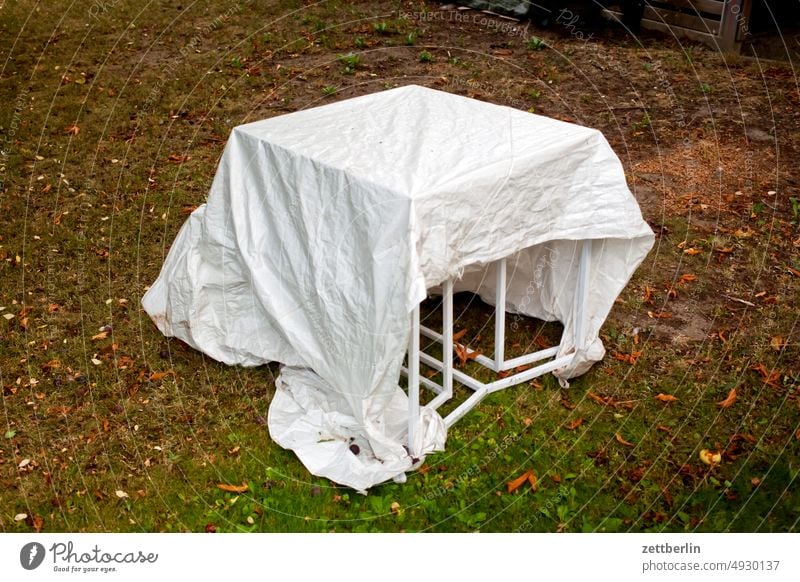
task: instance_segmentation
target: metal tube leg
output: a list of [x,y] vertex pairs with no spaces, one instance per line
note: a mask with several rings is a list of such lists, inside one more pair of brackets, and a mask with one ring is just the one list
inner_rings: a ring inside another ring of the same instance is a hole
[[592,240],[579,241],[580,253],[575,298],[575,319],[574,323],[575,341],[575,346],[576,352],[585,349],[585,335],[587,326],[586,315],[586,306],[588,295],[588,281],[591,263],[591,258]]
[[506,259],[501,259],[497,261],[496,284],[495,330],[495,366],[497,370],[500,370],[504,360],[505,326],[506,283]]
[[419,305],[416,305],[412,313],[411,335],[409,343],[408,358],[408,394],[409,404],[408,427],[408,446],[409,452],[412,457],[418,456],[415,445],[417,428],[419,423],[419,400],[420,378],[419,374],[420,360],[420,310]]
[[444,286],[444,305],[443,328],[443,357],[442,361],[444,366],[443,377],[444,400],[452,398],[453,392],[453,353],[454,349],[453,342],[453,280],[447,280]]

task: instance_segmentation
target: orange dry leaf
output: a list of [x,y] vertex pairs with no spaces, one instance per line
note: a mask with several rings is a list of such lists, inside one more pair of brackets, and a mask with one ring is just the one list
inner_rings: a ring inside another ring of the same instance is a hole
[[175,376],[175,375],[174,371],[168,370],[170,371],[160,372],[153,372],[148,379],[151,381],[158,381],[164,379],[166,376],[171,375]]
[[565,428],[569,430],[574,430],[578,427],[582,425],[584,423],[584,419],[583,417],[579,417],[575,419],[574,419],[565,425]]
[[79,133],[80,129],[78,125],[74,124],[70,125],[65,128],[65,133],[73,135],[77,135]]
[[606,406],[614,406],[615,404],[614,399],[610,397],[604,397],[596,394],[590,390],[586,395],[591,399],[599,404]]
[[650,318],[659,319],[668,319],[672,317],[671,313],[665,312],[661,312],[655,313],[651,311],[646,312]]
[[642,355],[642,351],[637,351],[630,354],[626,354],[614,353],[612,354],[615,359],[631,364],[635,364],[637,359]]
[[643,298],[643,302],[652,304],[653,303],[652,296],[652,289],[648,286],[646,286],[645,289],[644,297]]
[[777,382],[780,378],[780,372],[778,371],[769,372],[762,362],[758,364],[753,366],[752,365],[751,369],[757,371],[762,377],[763,382],[766,384],[777,388],[778,386]]
[[735,388],[732,388],[728,395],[724,400],[719,402],[718,405],[723,408],[728,408],[732,406],[736,402],[737,398],[737,393]]
[[91,340],[95,340],[94,341],[106,339],[108,336],[108,331],[103,331],[91,337]]
[[787,270],[793,275],[797,277],[800,277],[800,271],[789,266],[786,266]]
[[779,351],[784,348],[787,344],[785,339],[781,336],[774,336],[770,342],[771,347],[777,351]]
[[528,481],[530,484],[531,488],[534,492],[538,490],[538,482],[537,478],[533,472],[534,471],[529,471],[529,474]]
[[686,273],[688,274],[683,274],[678,278],[677,283],[680,284],[686,284],[684,283],[695,281],[697,277],[695,275]]
[[454,349],[457,357],[461,366],[465,365],[468,361],[476,358],[481,353],[478,351],[473,351],[466,347],[460,344],[455,344]]
[[512,493],[516,490],[527,481],[529,482],[530,477],[533,476],[533,472],[530,470],[528,470],[519,477],[507,483],[507,487],[508,493]]
[[630,442],[625,440],[619,433],[615,433],[615,439],[621,444],[625,446],[629,446],[633,448],[634,444]]
[[461,340],[466,334],[468,330],[465,328],[458,332],[453,334],[452,339],[455,343]]
[[243,493],[249,490],[249,486],[246,481],[241,484],[243,485],[232,485],[221,483],[217,484],[217,488],[221,489],[221,490],[233,493]]
[[44,524],[44,520],[41,516],[37,515],[36,514],[33,518],[33,525],[34,529],[37,533],[41,532],[42,528]]
[[657,425],[656,428],[657,430],[671,434],[671,429],[663,425]]
[[701,253],[702,251],[692,247],[683,250],[684,254],[691,255],[696,255]]
[[678,400],[678,398],[672,395],[661,393],[659,393],[655,398],[660,401],[663,402],[668,403],[673,402]]
[[190,156],[174,154],[170,154],[168,157],[168,161],[175,163],[182,163],[190,160],[191,158]]

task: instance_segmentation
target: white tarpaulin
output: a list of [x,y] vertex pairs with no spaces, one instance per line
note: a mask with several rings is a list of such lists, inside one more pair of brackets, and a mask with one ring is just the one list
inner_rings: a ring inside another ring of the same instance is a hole
[[[458,287],[475,289],[489,302],[494,297],[475,268],[509,256],[508,310],[566,324],[560,354],[574,350],[575,338],[571,335],[577,265],[576,241],[593,238],[585,350],[556,375],[563,379],[581,374],[605,354],[597,334],[615,299],[653,244],[653,236],[627,186],[621,165],[600,131],[413,85],[239,126],[231,132],[206,204],[194,211],[174,241],[160,274],[141,302],[164,335],[175,336],[223,363],[253,366],[276,360],[284,364],[269,411],[269,431],[275,442],[294,451],[311,472],[362,491],[389,478],[401,479],[414,463],[407,450],[407,397],[398,384],[402,360],[408,344],[411,309],[446,279],[465,275]],[[446,430],[439,414],[422,409],[416,450],[426,453],[444,448]]]

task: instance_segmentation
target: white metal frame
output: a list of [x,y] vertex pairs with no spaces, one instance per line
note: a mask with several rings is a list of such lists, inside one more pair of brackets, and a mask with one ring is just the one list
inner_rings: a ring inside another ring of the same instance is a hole
[[[481,382],[453,366],[453,280],[446,281],[443,286],[443,333],[438,333],[420,324],[420,313],[419,304],[412,312],[412,322],[408,353],[408,366],[401,369],[408,378],[409,411],[408,426],[408,448],[412,456],[419,454],[413,448],[420,415],[420,384],[432,390],[436,395],[424,408],[436,410],[453,396],[453,380],[457,381],[473,390],[473,394],[443,419],[448,429],[489,394],[526,382],[569,364],[575,356],[575,352],[583,349],[586,307],[592,240],[585,240],[578,243],[580,253],[575,298],[574,331],[576,346],[570,354],[555,358],[561,345],[548,348],[507,360],[504,355],[505,339],[505,314],[507,271],[506,259],[497,260],[494,358],[487,357],[463,346],[474,361],[495,372],[502,372],[549,358],[554,359],[518,373],[487,383]],[[420,334],[443,345],[443,356],[441,361],[420,350]],[[420,374],[420,362],[443,373],[442,386]]]

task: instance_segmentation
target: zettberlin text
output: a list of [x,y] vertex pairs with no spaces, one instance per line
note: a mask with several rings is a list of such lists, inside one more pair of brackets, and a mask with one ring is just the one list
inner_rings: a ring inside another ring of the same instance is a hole
[[701,553],[700,545],[685,543],[681,545],[675,545],[666,543],[655,545],[642,545],[642,554],[650,553],[663,554],[697,554]]

